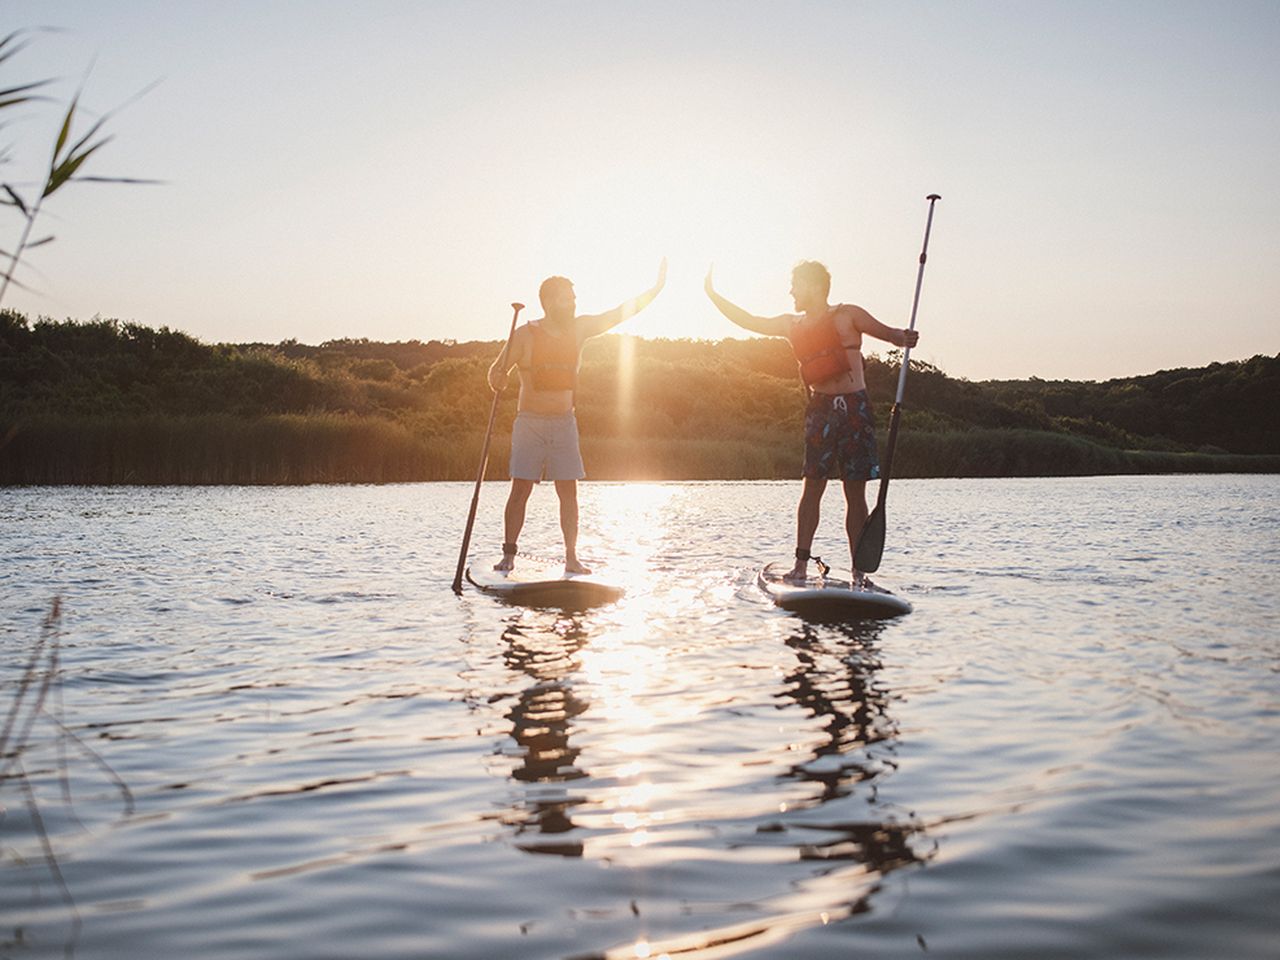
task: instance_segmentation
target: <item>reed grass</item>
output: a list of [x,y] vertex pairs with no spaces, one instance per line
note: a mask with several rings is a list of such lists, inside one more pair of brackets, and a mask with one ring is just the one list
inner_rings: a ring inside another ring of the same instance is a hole
[[334,482],[375,483],[420,480],[456,479],[475,466],[481,439],[432,439],[413,435],[405,426],[386,419],[335,414],[240,417],[224,415],[190,417],[148,416],[33,416],[21,420],[0,453],[0,484],[300,484]]
[[0,722],[0,798],[11,792],[20,795],[40,858],[25,856],[18,848],[16,831],[10,830],[5,844],[0,849],[0,864],[9,857],[17,864],[41,864],[56,888],[70,918],[70,932],[64,947],[65,956],[72,956],[80,935],[81,917],[71,890],[61,870],[58,853],[47,828],[38,781],[53,774],[59,784],[61,803],[76,820],[69,764],[72,753],[92,763],[110,780],[121,797],[123,817],[131,815],[135,808],[133,793],[111,766],[71,728],[64,722],[61,695],[62,670],[61,653],[62,600],[55,596],[32,644],[26,662],[15,682],[2,690],[10,698]]
[[[111,111],[97,117],[82,134],[74,135],[83,90],[79,88],[71,98],[59,125],[47,165],[40,181],[30,189],[11,182],[0,183],[0,205],[16,210],[23,224],[16,242],[0,255],[7,263],[0,275],[0,302],[11,285],[23,287],[14,277],[30,251],[55,241],[51,234],[36,238],[33,234],[46,200],[73,182],[125,183],[138,184],[155,182],[131,178],[90,175],[86,173],[88,160],[112,139],[101,131],[116,111]],[[0,84],[0,115],[8,116],[5,112],[49,98],[41,92],[53,81],[42,79],[9,86]],[[25,50],[34,29],[17,29],[0,38],[0,67]],[[8,159],[13,147],[6,143],[0,150],[0,161]]]
[[800,439],[794,436],[759,440],[662,437],[630,438],[592,437],[582,439],[583,457],[589,477],[602,480],[739,480],[792,478],[799,475],[802,450]]
[[901,477],[1010,477],[1177,473],[1280,473],[1280,455],[1247,455],[1119,449],[1076,436],[1040,431],[1013,429],[978,429],[948,432],[901,432],[894,458],[894,475]]
[[[158,415],[36,415],[0,426],[0,467],[0,485],[138,484],[142,485],[368,483],[474,479],[484,436],[481,429],[443,433],[381,417],[333,413],[239,417],[226,414],[186,417]],[[1073,436],[1029,430],[980,430],[900,433],[894,463],[896,477],[976,477],[1208,472],[1280,472],[1280,456],[1122,450]],[[589,477],[604,480],[719,480],[792,479],[800,476],[804,448],[798,430],[787,425],[739,437],[583,434],[582,449]],[[494,435],[485,479],[505,479],[511,438],[504,429]]]

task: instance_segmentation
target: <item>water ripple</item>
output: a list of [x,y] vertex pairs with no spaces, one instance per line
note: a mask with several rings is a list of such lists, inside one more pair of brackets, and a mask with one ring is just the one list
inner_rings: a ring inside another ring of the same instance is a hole
[[[753,583],[756,564],[789,553],[796,484],[584,485],[582,551],[629,587],[619,605],[576,614],[519,609],[447,591],[469,486],[0,490],[8,550],[0,562],[0,693],[11,698],[52,597],[62,597],[60,678],[22,751],[29,806],[13,777],[0,780],[0,929],[21,930],[25,956],[63,952],[73,915],[55,894],[35,810],[80,916],[77,957],[197,954],[214,960],[325,955],[474,958],[918,957],[924,951],[982,958],[1267,955],[1280,874],[1276,869],[1280,651],[1274,641],[1280,500],[1274,477],[896,482],[884,578],[917,605],[911,617],[861,628],[811,624],[773,609]],[[540,490],[521,541],[550,554],[560,536],[553,507]],[[487,486],[475,543],[501,543],[500,486]],[[839,556],[838,519],[826,516],[817,549]],[[98,752],[105,767],[69,748],[68,733]],[[132,791],[128,809],[107,769]]]

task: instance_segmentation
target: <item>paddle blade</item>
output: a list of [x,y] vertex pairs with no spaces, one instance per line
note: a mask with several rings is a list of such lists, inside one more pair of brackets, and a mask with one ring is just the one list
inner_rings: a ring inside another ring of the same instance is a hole
[[874,508],[864,525],[855,550],[854,563],[857,570],[864,573],[873,573],[878,569],[882,557],[886,533],[886,522],[883,501]]

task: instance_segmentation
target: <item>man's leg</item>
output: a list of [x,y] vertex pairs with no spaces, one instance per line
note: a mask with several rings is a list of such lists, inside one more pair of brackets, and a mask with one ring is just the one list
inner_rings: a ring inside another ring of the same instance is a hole
[[518,541],[525,518],[527,501],[534,487],[534,481],[524,479],[512,478],[511,487],[504,514],[504,555],[502,561],[493,568],[499,571],[509,571],[513,569],[515,559],[514,548]]
[[555,488],[559,498],[560,514],[560,523],[565,545],[565,568],[567,572],[585,574],[592,572],[578,561],[576,552],[579,518],[576,480],[555,480]]
[[855,580],[860,580],[862,575],[857,571],[853,561],[858,541],[868,516],[868,511],[865,496],[866,481],[845,479],[843,483],[846,505],[846,531],[849,543],[852,570],[854,568]]
[[806,476],[803,480],[802,494],[797,510],[797,523],[796,546],[798,553],[793,570],[786,576],[793,579],[804,579],[807,573],[807,558],[819,522],[821,502],[827,483],[827,478]]

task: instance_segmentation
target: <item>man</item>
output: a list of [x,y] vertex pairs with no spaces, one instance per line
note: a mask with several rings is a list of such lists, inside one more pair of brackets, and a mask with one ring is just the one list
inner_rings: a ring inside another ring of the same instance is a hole
[[512,336],[509,353],[496,359],[487,372],[489,385],[496,393],[505,388],[511,367],[519,369],[520,386],[517,414],[512,433],[510,467],[511,488],[504,515],[503,560],[494,567],[501,572],[513,570],[519,535],[523,526],[527,502],[535,484],[544,478],[553,480],[559,501],[560,524],[565,544],[565,570],[569,573],[591,573],[577,558],[578,512],[577,481],[585,476],[574,409],[578,369],[584,342],[613,328],[644,308],[657,296],[665,284],[667,265],[665,257],[660,265],[656,283],[651,289],[607,312],[595,315],[576,315],[576,300],[572,282],[556,275],[542,282],[538,295],[545,316],[519,327]]
[[[828,303],[831,276],[823,264],[807,260],[794,267],[790,292],[797,312],[769,318],[753,316],[715,292],[710,269],[703,289],[721,313],[734,323],[754,333],[787,338],[794,349],[809,396],[804,422],[805,446],[802,495],[798,506],[795,563],[787,578],[803,582],[828,479],[839,478],[843,484],[847,508],[845,525],[852,559],[867,515],[865,483],[879,475],[873,415],[866,389],[861,351],[862,336],[869,335],[901,347],[916,346],[917,332],[887,327],[857,305]],[[866,577],[854,568],[855,581],[863,585]]]

